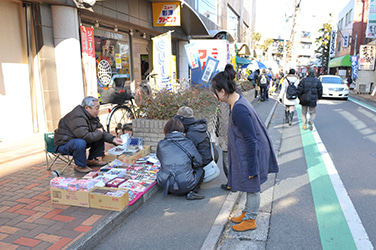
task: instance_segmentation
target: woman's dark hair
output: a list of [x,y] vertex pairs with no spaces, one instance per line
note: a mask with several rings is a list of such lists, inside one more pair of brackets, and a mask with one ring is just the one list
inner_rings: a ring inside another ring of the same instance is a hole
[[236,84],[234,79],[236,74],[235,70],[231,64],[227,64],[225,67],[224,71],[222,71],[216,74],[213,78],[210,83],[212,92],[217,96],[216,90],[221,92],[221,89],[224,89],[225,93],[230,94],[234,93],[236,89]]
[[183,132],[184,132],[184,126],[182,122],[180,120],[172,118],[165,124],[164,131],[165,136],[170,133],[174,131]]
[[293,74],[293,76],[296,72],[295,69],[290,69],[289,72],[289,74]]

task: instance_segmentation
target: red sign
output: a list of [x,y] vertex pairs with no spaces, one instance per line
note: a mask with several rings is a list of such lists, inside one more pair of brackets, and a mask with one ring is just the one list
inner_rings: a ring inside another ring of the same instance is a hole
[[82,54],[84,73],[84,77],[86,85],[86,96],[92,96],[97,97],[97,92],[96,69],[95,51],[94,34],[94,29],[89,27],[82,26],[80,27],[81,35],[81,44]]

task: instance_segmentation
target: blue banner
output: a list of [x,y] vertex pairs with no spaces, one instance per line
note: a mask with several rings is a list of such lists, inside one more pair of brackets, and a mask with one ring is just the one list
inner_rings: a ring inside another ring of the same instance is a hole
[[358,56],[351,56],[352,73],[352,79],[354,80],[358,78]]

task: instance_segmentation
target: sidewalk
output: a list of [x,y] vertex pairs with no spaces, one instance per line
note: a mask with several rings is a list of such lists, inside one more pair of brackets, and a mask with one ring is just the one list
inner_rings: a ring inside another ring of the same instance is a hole
[[[52,177],[51,172],[46,169],[43,134],[19,142],[0,144],[0,188],[1,192],[0,197],[0,249],[26,249],[30,248],[41,249],[64,249],[68,248],[75,249],[88,247],[98,235],[105,235],[120,223],[139,207],[158,190],[157,184],[134,204],[120,212],[89,208],[52,204],[50,200],[49,182]],[[64,176],[81,178],[84,174],[76,173],[71,166],[64,172]]]

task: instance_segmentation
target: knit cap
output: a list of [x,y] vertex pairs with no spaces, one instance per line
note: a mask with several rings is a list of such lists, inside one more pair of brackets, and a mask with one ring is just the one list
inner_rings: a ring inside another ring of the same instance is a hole
[[182,116],[185,118],[192,118],[194,117],[194,113],[192,109],[191,108],[186,106],[183,106],[178,110],[177,115]]

